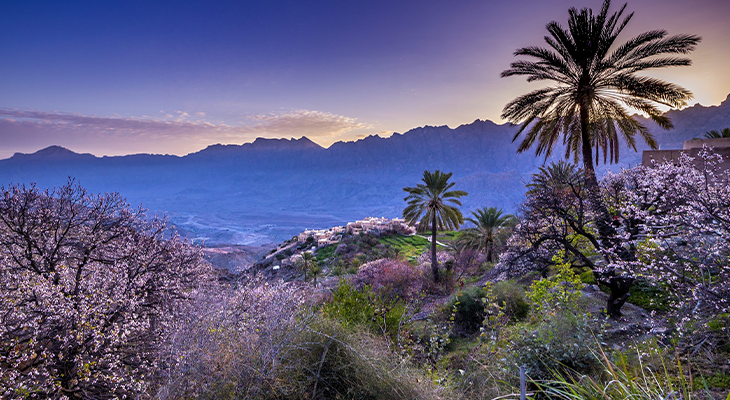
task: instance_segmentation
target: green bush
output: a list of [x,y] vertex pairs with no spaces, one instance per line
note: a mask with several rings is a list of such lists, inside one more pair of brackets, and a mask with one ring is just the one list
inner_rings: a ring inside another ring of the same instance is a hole
[[404,322],[406,311],[405,304],[397,299],[387,299],[373,292],[371,287],[366,285],[361,289],[357,289],[345,279],[340,279],[338,285],[333,291],[332,299],[323,305],[322,312],[325,317],[338,321],[347,328],[367,327],[373,333],[386,335],[392,339],[396,339]]
[[588,285],[597,283],[596,282],[596,280],[592,270],[589,269],[589,270],[582,272],[579,276],[582,283]]
[[521,337],[514,342],[513,348],[516,365],[525,365],[527,373],[531,379],[536,380],[548,379],[553,376],[554,371],[573,371],[583,374],[590,374],[598,365],[598,361],[591,350],[592,346],[598,346],[598,341],[591,330],[586,319],[567,313],[559,313],[554,316],[550,317],[539,323],[534,331]]
[[534,281],[531,285],[527,295],[533,303],[535,308],[535,313],[539,316],[549,313],[564,312],[562,311],[576,312],[578,309],[577,301],[582,296],[580,291],[583,287],[583,284],[578,276],[576,276],[571,267],[570,263],[565,261],[562,250],[558,255],[553,256],[552,260],[555,264],[554,268],[556,273],[548,278]]
[[453,332],[458,335],[471,335],[479,332],[485,316],[484,305],[482,300],[486,295],[485,290],[478,286],[472,286],[463,291],[459,291],[453,299],[447,303],[444,309],[444,313],[453,313],[454,323]]
[[503,281],[495,284],[492,289],[493,296],[499,305],[503,306],[503,313],[508,316],[512,322],[522,321],[528,317],[530,309],[530,305],[525,296],[525,290],[522,286],[510,281]]

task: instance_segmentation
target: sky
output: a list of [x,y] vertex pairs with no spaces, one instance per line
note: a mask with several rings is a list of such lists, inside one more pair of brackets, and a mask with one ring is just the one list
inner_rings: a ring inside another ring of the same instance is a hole
[[[247,0],[225,1],[148,1],[0,0],[0,158],[55,145],[100,156],[135,153],[186,154],[216,143],[241,144],[259,137],[307,137],[324,146],[376,134],[384,136],[425,125],[454,127],[485,118],[501,124],[500,112],[508,101],[540,86],[518,77],[500,78],[499,74],[515,60],[514,51],[523,46],[544,45],[545,25],[554,20],[565,25],[569,7],[600,9],[600,0],[535,0],[483,1],[469,0],[357,1]],[[692,104],[717,105],[730,94],[730,23],[730,0],[629,0],[626,12],[636,13],[618,41],[622,42],[647,30],[666,29],[670,34],[691,33],[704,38],[692,55],[693,66],[654,71],[650,75],[683,85],[695,94]],[[613,2],[612,11],[625,3]]]

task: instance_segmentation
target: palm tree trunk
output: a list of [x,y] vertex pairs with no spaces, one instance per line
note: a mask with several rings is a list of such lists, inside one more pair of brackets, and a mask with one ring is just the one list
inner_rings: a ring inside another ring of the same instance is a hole
[[[584,167],[585,185],[588,193],[589,205],[596,216],[596,224],[602,248],[607,249],[621,245],[616,238],[616,232],[611,223],[611,217],[600,195],[600,190],[593,165],[593,158],[589,132],[589,116],[586,104],[580,104],[582,152]],[[608,314],[613,318],[619,318],[621,314],[620,310],[628,296],[628,291],[633,282],[633,278],[618,276],[613,279],[621,284],[608,285],[610,293],[606,309]],[[604,252],[604,260],[609,263]],[[625,258],[625,254],[619,254],[620,257]],[[615,270],[607,272],[613,274]]]
[[431,238],[432,236],[431,245],[431,267],[435,283],[440,281],[440,276],[438,267],[437,254],[437,223],[435,213],[432,219],[432,227]]
[[589,128],[589,117],[587,105],[581,104],[580,107],[581,129],[582,153],[584,168],[584,174],[585,184],[591,209],[596,215],[596,222],[599,235],[599,239],[603,247],[607,249],[614,245],[613,241],[615,234],[615,230],[611,224],[610,214],[601,198],[600,190],[595,173],[591,142]]
[[493,256],[493,239],[489,235],[486,241],[487,255],[487,259],[490,263],[494,263]]

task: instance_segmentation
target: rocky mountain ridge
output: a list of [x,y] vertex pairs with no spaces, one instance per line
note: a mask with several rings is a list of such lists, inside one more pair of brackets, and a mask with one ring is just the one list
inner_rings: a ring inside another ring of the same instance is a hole
[[[516,153],[518,143],[511,142],[517,128],[508,124],[499,125],[491,121],[476,120],[452,129],[447,126],[424,126],[387,137],[371,136],[352,142],[338,142],[325,149],[304,136],[299,139],[257,139],[252,143],[237,145],[212,145],[198,152],[182,156],[139,154],[126,156],[104,157],[76,153],[58,146],[52,146],[32,154],[17,153],[9,159],[0,160],[0,185],[35,182],[41,187],[60,186],[71,176],[92,192],[118,191],[134,204],[143,204],[154,212],[166,213],[179,228],[191,237],[209,243],[251,244],[285,239],[305,228],[321,228],[369,216],[399,217],[403,206],[403,187],[416,185],[425,169],[452,172],[457,187],[471,193],[464,201],[463,212],[484,206],[499,206],[510,212],[515,211],[524,194],[524,184],[545,160],[532,152]],[[703,136],[705,132],[730,127],[730,97],[720,105],[707,107],[699,105],[667,112],[676,128],[665,132],[644,119],[662,149],[681,148],[684,140]],[[638,143],[636,152],[621,144],[621,163],[617,165],[598,164],[598,173],[640,163],[641,153],[648,146]],[[550,160],[557,160],[564,155],[558,148]]]

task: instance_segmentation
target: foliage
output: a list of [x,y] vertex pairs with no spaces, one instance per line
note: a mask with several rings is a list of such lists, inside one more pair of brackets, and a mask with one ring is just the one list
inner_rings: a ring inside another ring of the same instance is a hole
[[639,135],[654,149],[657,143],[645,127],[627,112],[627,108],[639,110],[664,129],[672,128],[671,122],[657,106],[683,107],[691,97],[691,92],[677,85],[636,74],[649,69],[691,65],[690,59],[674,55],[690,53],[701,39],[696,35],[679,35],[668,37],[666,31],[656,30],[643,33],[618,46],[617,38],[634,14],[629,15],[621,21],[625,6],[609,16],[610,0],[605,0],[600,11],[595,14],[589,9],[570,9],[567,30],[554,21],[547,24],[548,36],[544,37],[549,49],[534,46],[518,49],[514,55],[530,57],[537,61],[516,61],[502,73],[503,77],[526,76],[528,81],[552,81],[555,85],[532,91],[513,100],[504,107],[502,118],[521,125],[514,139],[525,133],[517,151],[522,152],[536,144],[536,154],[549,157],[561,134],[566,145],[566,159],[572,154],[576,163],[581,154],[590,192],[596,188],[592,149],[603,150],[604,161],[618,162],[620,135],[632,149],[636,150],[634,136]]
[[459,199],[468,194],[463,191],[450,189],[456,184],[449,181],[453,173],[444,173],[437,170],[434,172],[424,171],[422,181],[424,182],[414,187],[407,187],[403,189],[408,195],[403,199],[408,203],[403,212],[404,219],[411,225],[418,223],[418,232],[424,232],[429,229],[431,230],[431,266],[434,282],[439,282],[439,272],[436,251],[437,242],[436,237],[437,231],[458,229],[463,220],[462,214],[457,207],[462,205]]
[[457,240],[458,247],[462,249],[468,248],[487,253],[487,261],[494,262],[495,247],[502,244],[500,240],[502,237],[501,232],[507,230],[513,226],[515,222],[514,216],[510,214],[503,214],[503,210],[492,207],[487,208],[485,207],[472,212],[473,218],[466,218],[466,221],[471,222],[476,227],[465,229]]
[[521,219],[507,245],[507,249],[501,260],[501,267],[505,269],[509,276],[517,276],[535,269],[544,271],[554,264],[553,256],[562,250],[575,263],[582,266],[594,267],[593,256],[602,249],[593,221],[594,217],[588,206],[588,197],[582,178],[583,170],[562,161],[539,169],[539,173],[533,174],[525,202],[520,207]]
[[307,286],[297,282],[274,285],[255,280],[237,287],[215,286],[201,294],[178,322],[168,344],[169,358],[165,361],[172,366],[160,382],[156,397],[161,400],[198,398],[203,399],[299,399],[306,398],[329,399],[430,399],[435,397],[433,388],[423,374],[398,362],[386,349],[382,339],[352,327],[346,328],[332,320],[319,318],[305,306],[310,294],[305,290]]
[[579,276],[581,282],[588,285],[597,283],[596,282],[596,280],[592,270],[588,269],[589,270],[580,273]]
[[321,265],[322,264],[327,260],[333,257],[334,254],[336,249],[336,245],[331,244],[317,249],[316,258],[317,263]]
[[566,312],[559,312],[553,315],[544,315],[544,319],[540,321],[534,330],[530,332],[526,332],[515,340],[513,344],[513,354],[515,365],[525,365],[527,374],[530,379],[537,380],[549,379],[555,371],[575,371],[581,374],[589,374],[594,373],[598,363],[592,352],[592,344],[596,343],[597,339],[589,325],[589,320]]
[[536,315],[541,316],[547,314],[553,314],[557,312],[577,312],[577,302],[581,295],[580,289],[584,286],[580,279],[573,271],[569,263],[564,262],[562,253],[552,257],[555,264],[555,274],[547,279],[543,279],[533,282],[527,294],[528,298],[533,302]]
[[483,299],[487,295],[487,291],[483,288],[478,286],[473,286],[463,290],[459,290],[451,301],[446,304],[444,308],[449,311],[453,311],[454,325],[453,329],[455,334],[462,335],[471,335],[479,331],[482,326],[482,323],[485,317],[485,305]]
[[178,309],[211,274],[210,267],[203,262],[199,251],[168,231],[163,221],[147,218],[141,209],[131,209],[119,194],[91,195],[71,182],[61,188],[42,192],[35,187],[15,186],[0,189],[0,398],[32,397],[53,399],[134,397],[143,392],[150,383],[149,377],[160,367],[157,358],[164,332],[176,320]]
[[161,371],[156,397],[161,400],[199,398],[204,399],[279,398],[298,388],[282,378],[288,374],[290,368],[298,368],[296,358],[300,344],[300,338],[312,323],[313,315],[304,305],[309,295],[302,283],[269,284],[257,278],[237,285],[215,284],[197,293],[193,301],[184,306],[180,316],[170,327],[165,344],[162,363],[166,368]]
[[354,328],[361,326],[367,327],[372,333],[381,334],[395,342],[399,342],[401,330],[407,321],[407,311],[406,304],[398,299],[387,298],[374,293],[371,287],[366,285],[358,289],[345,279],[341,279],[332,294],[332,299],[322,306],[322,314],[326,317],[338,321],[345,327]]
[[642,278],[641,279],[637,279],[630,289],[630,296],[628,301],[633,304],[641,307],[648,311],[660,311],[662,312],[670,310],[670,302],[669,293],[660,286],[662,286],[661,282],[652,281]]
[[636,167],[618,174],[608,174],[604,179],[606,196],[619,211],[617,218],[625,232],[626,242],[623,248],[636,249],[639,256],[628,261],[616,260],[609,266],[619,271],[636,274],[667,293],[668,305],[683,325],[695,320],[730,311],[730,266],[727,259],[730,254],[730,178],[730,172],[720,168],[721,157],[705,149],[694,159],[684,155],[673,163],[656,164],[652,167]]
[[[665,291],[666,304],[684,325],[691,319],[702,319],[713,313],[728,311],[730,288],[726,283],[730,277],[729,254],[730,225],[725,222],[730,220],[730,173],[720,168],[721,157],[703,149],[695,160],[685,155],[674,163],[658,163],[651,167],[640,166],[617,173],[607,173],[601,184],[603,200],[611,212],[613,223],[619,242],[605,244],[596,233],[595,214],[587,209],[587,200],[579,186],[568,184],[569,179],[551,179],[555,176],[572,175],[551,171],[565,168],[551,167],[534,176],[531,191],[521,209],[523,217],[508,245],[508,251],[503,255],[499,268],[513,276],[538,268],[544,270],[553,263],[551,258],[557,251],[564,250],[574,264],[591,268],[598,273],[602,283],[624,280],[616,294],[612,290],[607,307],[634,298],[640,304],[649,286]],[[651,285],[630,289],[630,284],[635,278]],[[665,309],[662,299],[655,299],[656,309]],[[602,258],[603,266],[596,265],[596,257]]]
[[[648,400],[653,399],[682,399],[691,400],[701,398],[713,398],[712,393],[704,390],[693,391],[691,380],[686,378],[682,372],[682,364],[676,359],[678,370],[675,375],[666,361],[662,357],[660,366],[652,366],[643,360],[641,354],[638,354],[638,371],[628,365],[625,357],[620,357],[619,362],[613,362],[603,352],[593,354],[594,359],[599,362],[605,376],[604,380],[594,376],[582,376],[578,377],[571,371],[554,370],[551,377],[537,383],[540,394],[552,399],[576,400],[591,399],[619,400],[628,399]],[[699,379],[694,383],[703,383],[703,379]]]
[[371,287],[373,291],[384,298],[397,299],[408,301],[413,299],[421,293],[423,277],[420,270],[406,262],[392,259],[382,259],[365,264],[361,267],[353,280],[359,285],[367,285]]
[[523,287],[512,282],[508,281],[496,282],[492,287],[491,292],[495,303],[503,307],[504,314],[513,322],[517,322],[527,318],[530,310],[530,306],[525,297],[525,291]]
[[480,340],[486,343],[490,352],[496,351],[499,344],[502,329],[506,324],[509,318],[505,313],[505,303],[498,300],[494,292],[494,286],[491,282],[487,282],[483,288],[484,296],[480,298],[483,308],[484,315],[480,329]]
[[300,255],[302,256],[295,265],[296,269],[302,272],[305,283],[309,274],[313,276],[316,271],[318,274],[321,270],[314,254],[310,252],[304,252]]
[[323,267],[337,268],[341,272],[356,273],[358,268],[364,263],[384,258],[394,258],[398,255],[398,251],[391,243],[382,240],[373,234],[362,233],[358,235],[344,235],[340,243],[336,245],[332,245],[321,248],[317,251],[317,262]]
[[710,131],[705,133],[705,138],[711,139],[720,138],[730,138],[730,127],[720,130],[722,131],[712,130]]
[[285,398],[294,399],[310,398],[333,399],[364,399],[381,400],[400,399],[404,400],[417,399],[437,399],[437,393],[423,373],[398,362],[385,348],[380,340],[366,333],[346,331],[331,323],[323,321],[311,327],[301,339],[300,350],[295,359],[299,365],[298,374],[290,374],[291,380],[297,387]]

